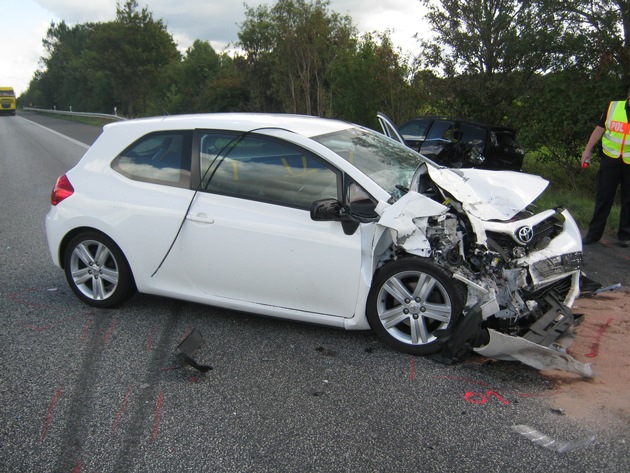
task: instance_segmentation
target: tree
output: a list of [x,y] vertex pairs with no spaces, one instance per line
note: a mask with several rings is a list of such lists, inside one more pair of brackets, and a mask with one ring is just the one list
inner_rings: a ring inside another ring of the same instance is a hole
[[536,75],[511,111],[514,122],[520,129],[520,138],[527,148],[537,151],[536,158],[567,177],[573,190],[584,190],[590,181],[583,182],[584,173],[576,173],[582,151],[594,127],[609,101],[625,98],[630,79],[630,57],[629,48],[630,6],[627,1],[615,0],[566,0],[547,2],[546,7],[564,27],[559,41],[563,54],[558,66],[551,72]]
[[626,0],[560,0],[549,3],[549,8],[559,15],[565,23],[569,25],[570,38],[577,47],[572,48],[576,63],[597,74],[604,73],[617,73],[625,86],[630,85],[630,3]]
[[90,47],[96,54],[91,57],[91,69],[99,71],[108,76],[113,88],[112,105],[116,104],[125,116],[139,116],[144,114],[152,102],[162,103],[164,95],[168,89],[168,85],[164,80],[164,75],[173,61],[180,61],[180,55],[172,38],[161,19],[156,21],[146,7],[139,11],[137,0],[129,0],[122,4],[118,3],[116,20],[102,25],[90,36]]
[[78,110],[88,106],[90,95],[85,78],[85,70],[83,62],[83,53],[94,25],[77,25],[71,28],[63,21],[57,24],[52,22],[43,41],[45,54],[41,61],[45,68],[45,72],[37,74],[37,85],[40,95],[39,105],[45,107],[63,109],[67,110],[72,105]]
[[117,3],[117,20],[106,23],[94,23],[69,27],[63,22],[51,25],[43,42],[46,53],[42,60],[43,70],[36,74],[29,87],[29,94],[36,98],[39,106],[66,109],[72,106],[75,111],[80,110],[112,113],[116,106],[124,116],[144,115],[150,108],[160,109],[169,84],[164,80],[172,64],[181,59],[174,42],[161,20],[155,20],[146,8],[139,10],[136,0],[129,0],[123,4]]
[[603,76],[596,80],[590,79],[588,71],[568,70],[537,76],[531,81],[528,92],[521,96],[512,113],[513,119],[519,129],[519,141],[529,150],[533,151],[537,161],[544,163],[552,183],[558,180],[551,176],[562,174],[561,182],[568,184],[567,190],[571,191],[592,189],[594,181],[591,176],[578,172],[580,158],[589,137],[610,98],[608,91],[609,87],[614,87],[616,80],[612,75]]
[[437,68],[447,80],[443,82],[447,87],[438,92],[447,99],[456,114],[471,118],[493,123],[505,122],[512,104],[526,87],[528,81],[535,73],[552,70],[563,54],[558,40],[563,36],[564,26],[556,21],[556,12],[543,8],[544,2],[513,0],[421,0],[428,8],[427,19],[436,35],[434,39],[421,42],[426,66]]
[[232,111],[243,111],[247,108],[248,94],[247,89],[235,65],[235,61],[227,54],[218,55],[207,41],[196,40],[188,49],[182,61],[174,64],[166,75],[166,82],[171,86],[165,97],[165,107],[168,113],[186,113]]
[[386,32],[379,36],[374,34],[366,34],[358,42],[355,48],[348,49],[331,65],[332,89],[332,104],[335,116],[379,130],[376,114],[379,111],[386,112],[395,123],[399,123],[413,116],[418,106],[418,98],[409,82],[412,70],[403,54],[394,47],[388,33]]
[[350,46],[354,31],[350,18],[329,12],[329,1],[316,0],[309,2],[302,0],[279,0],[271,7],[261,5],[255,8],[247,7],[246,18],[238,34],[240,47],[245,51],[245,58],[253,88],[252,97],[256,108],[262,110],[278,110],[324,116],[331,113],[331,108],[329,67],[343,51]]
[[208,111],[205,101],[205,95],[211,81],[218,73],[220,62],[219,56],[207,41],[195,40],[192,45],[188,48],[182,61],[174,64],[172,70],[167,75],[167,81],[171,84],[172,92],[171,96],[167,101],[166,107],[169,113],[186,113]]

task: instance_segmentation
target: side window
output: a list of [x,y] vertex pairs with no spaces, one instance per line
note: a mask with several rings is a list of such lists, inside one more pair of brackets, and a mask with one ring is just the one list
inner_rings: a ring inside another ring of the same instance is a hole
[[431,123],[431,119],[423,119],[419,120],[414,120],[407,123],[401,127],[400,132],[405,139],[414,140],[424,140],[426,136],[428,127]]
[[192,135],[192,131],[169,131],[152,133],[144,136],[131,145],[115,158],[111,165],[114,170],[131,179],[146,182],[181,187],[190,187],[190,166]]
[[[202,189],[219,194],[309,210],[313,201],[328,198],[338,198],[337,184],[338,180],[337,173],[317,158],[304,150],[286,143],[273,140],[250,136],[241,139],[219,134],[210,133],[200,138]],[[210,146],[213,141],[219,145]]]
[[448,121],[444,121],[436,120],[433,125],[426,139],[441,139],[450,140],[452,134],[453,128],[453,123]]
[[450,143],[453,136],[453,122],[449,121],[436,120],[430,130],[425,141],[423,143],[419,152],[431,158],[435,158],[444,148],[449,143]]
[[486,135],[486,130],[483,128],[472,124],[462,123],[461,128],[463,135],[462,141],[466,143],[481,144],[484,142]]

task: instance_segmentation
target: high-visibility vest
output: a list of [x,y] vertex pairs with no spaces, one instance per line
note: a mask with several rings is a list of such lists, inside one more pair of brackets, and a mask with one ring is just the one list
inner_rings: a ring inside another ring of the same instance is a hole
[[621,156],[626,164],[630,164],[630,126],[626,111],[626,101],[612,101],[609,106],[605,122],[606,130],[602,138],[602,145],[604,153],[611,158],[617,158]]

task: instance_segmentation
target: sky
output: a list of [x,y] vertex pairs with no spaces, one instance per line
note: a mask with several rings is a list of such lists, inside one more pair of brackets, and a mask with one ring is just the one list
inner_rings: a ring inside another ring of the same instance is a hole
[[[3,55],[2,65],[0,69],[0,86],[12,86],[18,96],[26,90],[34,73],[40,66],[40,59],[44,53],[42,42],[51,23],[63,20],[69,25],[93,22],[106,22],[115,19],[116,0],[0,0],[3,22],[0,33]],[[162,19],[182,53],[197,39],[209,42],[217,52],[221,52],[231,43],[237,41],[237,33],[245,17],[245,4],[252,7],[265,3],[271,5],[276,0],[138,0],[139,8],[147,7],[155,19]],[[423,18],[425,11],[419,0],[331,0],[329,9],[337,13],[350,16],[360,33],[379,31],[390,31],[394,45],[413,55],[418,53],[418,41],[413,37],[416,33],[423,38],[429,36]]]

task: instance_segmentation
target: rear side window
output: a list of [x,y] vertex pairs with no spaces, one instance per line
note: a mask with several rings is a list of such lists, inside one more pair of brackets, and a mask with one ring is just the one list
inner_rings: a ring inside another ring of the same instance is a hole
[[424,140],[426,137],[427,131],[432,120],[428,119],[420,119],[411,121],[405,124],[400,128],[400,132],[405,139],[414,140]]
[[485,141],[486,135],[486,129],[482,127],[473,124],[463,123],[461,125],[462,137],[462,141],[466,143],[472,143],[481,144]]
[[112,169],[133,180],[179,187],[190,187],[190,167],[192,139],[192,131],[169,131],[167,132],[157,132],[146,135],[135,142],[122,152],[112,163]]
[[453,132],[453,122],[447,121],[443,121],[437,120],[433,125],[426,139],[439,139],[450,140]]
[[330,168],[322,161],[305,150],[283,142],[251,136],[235,138],[224,134],[210,132],[200,137],[202,189],[206,191],[235,197],[308,210],[314,201],[326,198],[338,198],[338,174]]

